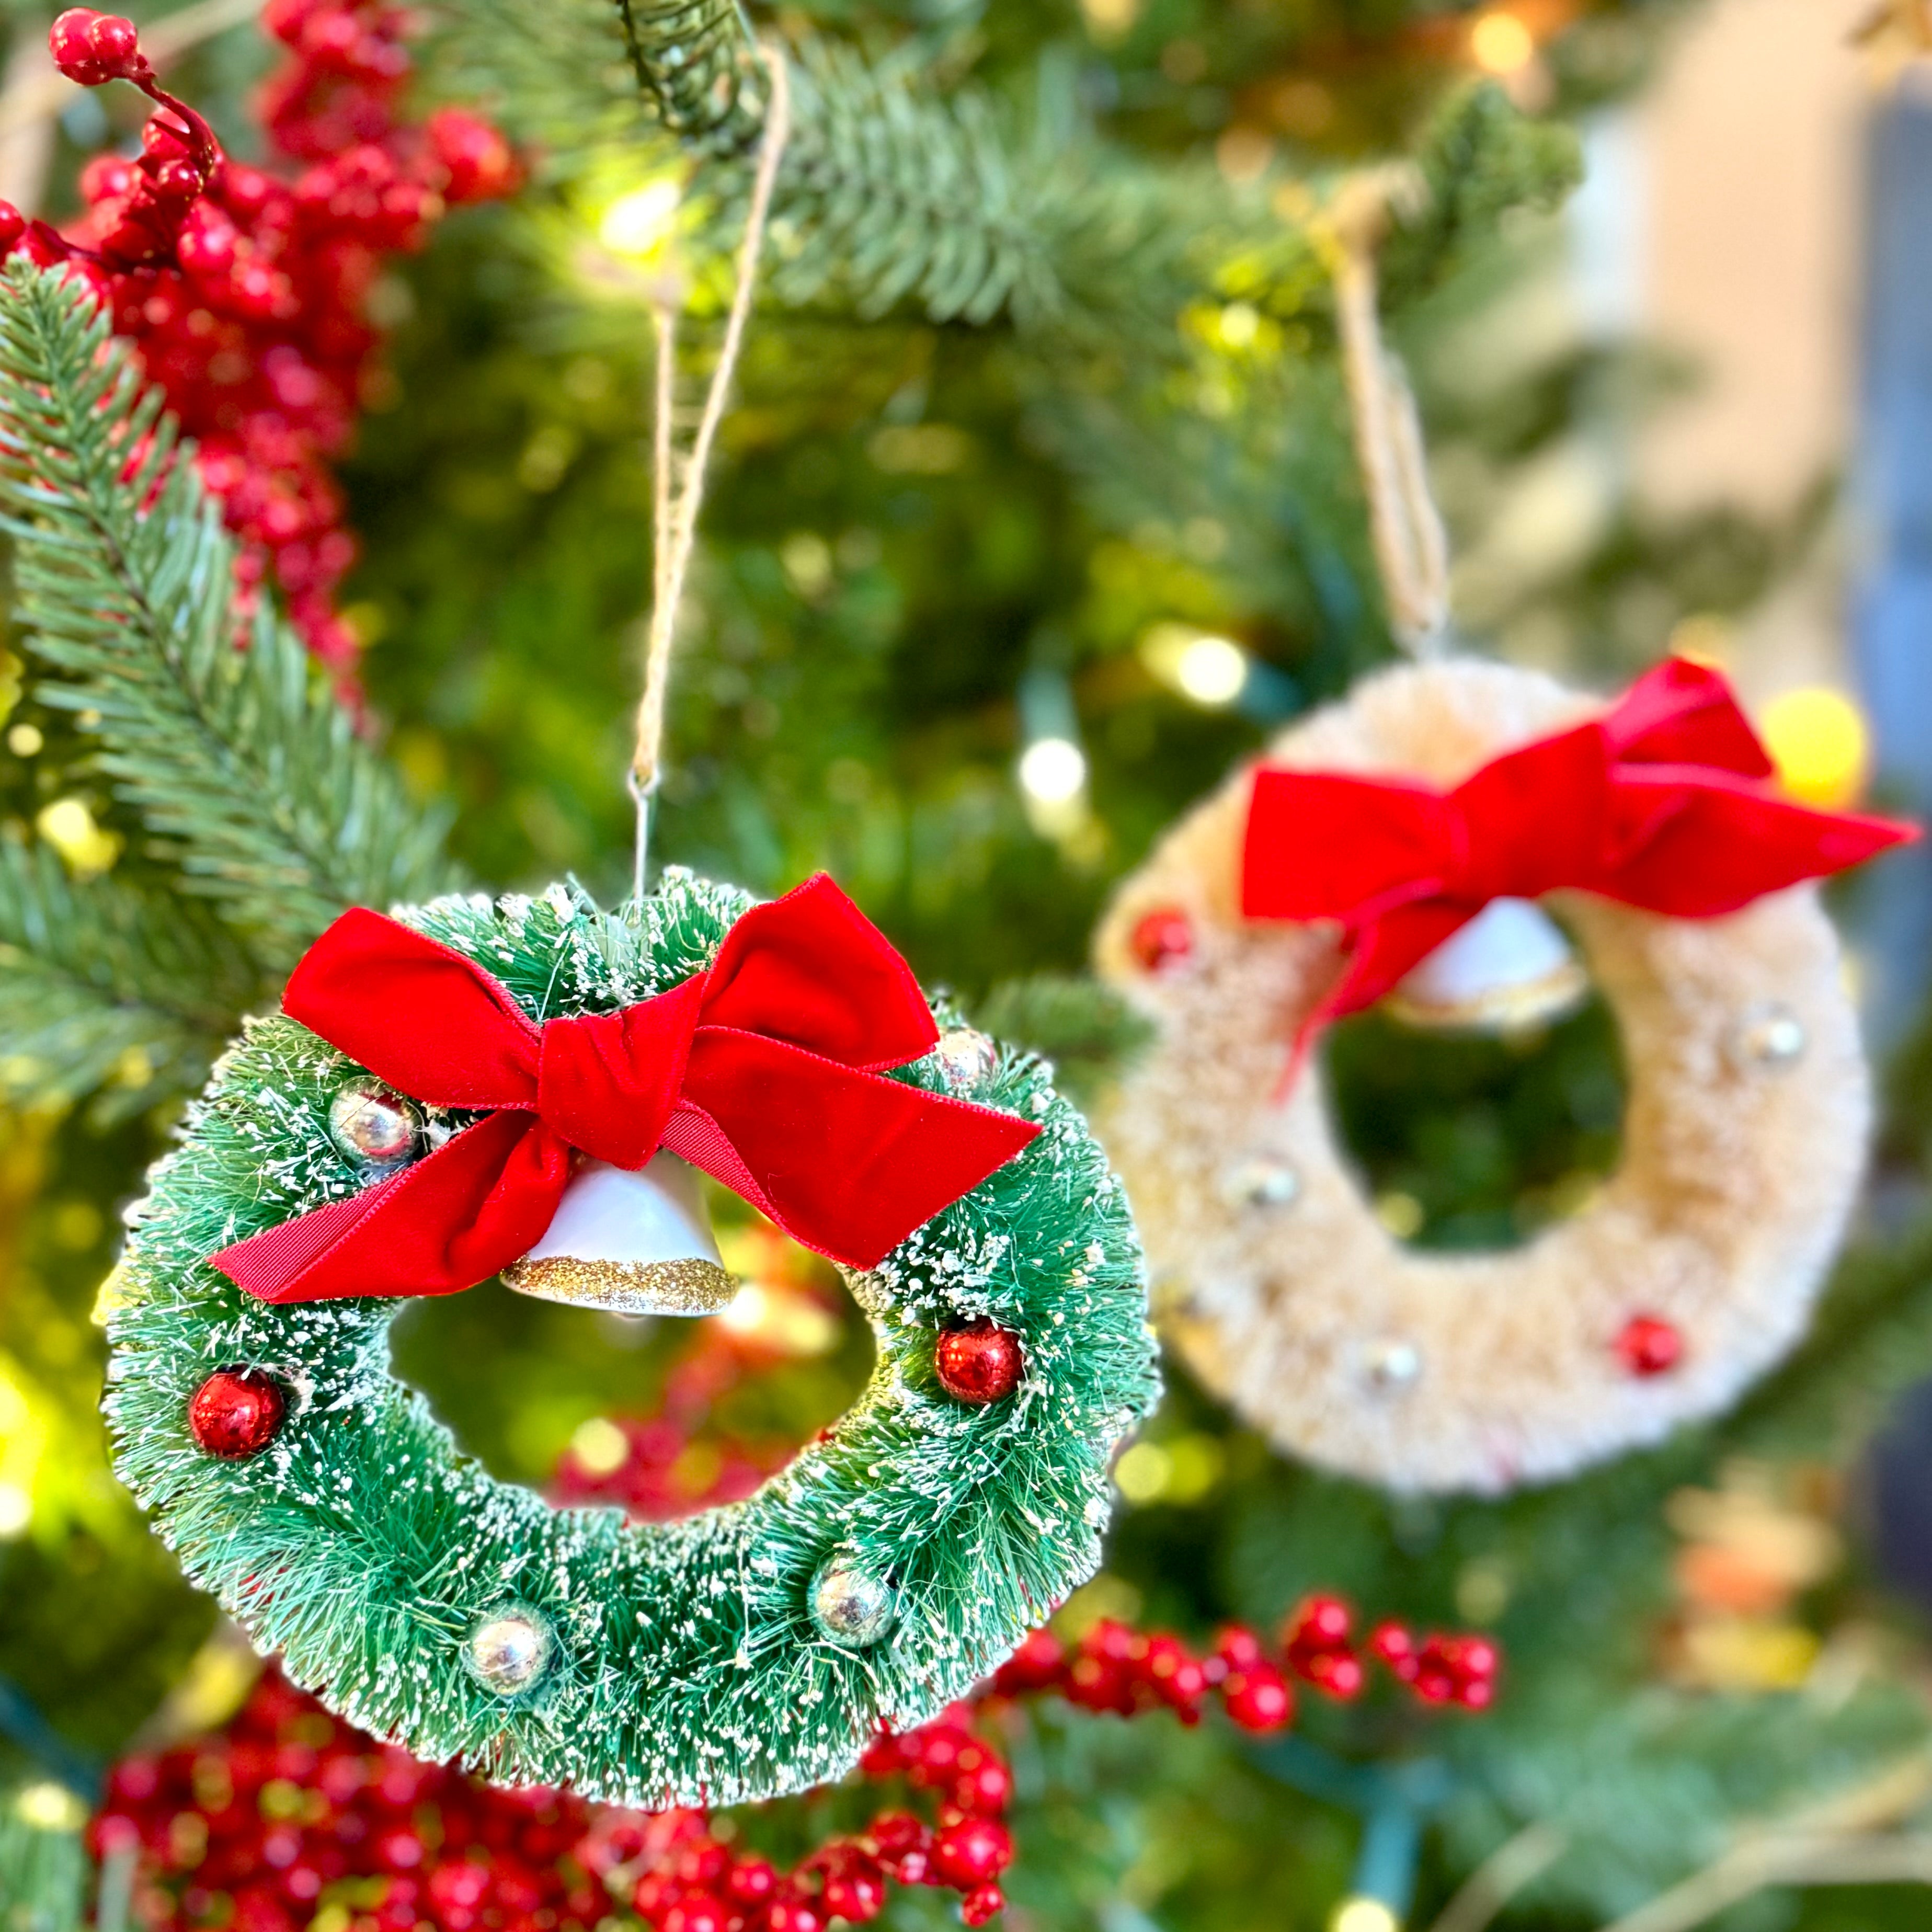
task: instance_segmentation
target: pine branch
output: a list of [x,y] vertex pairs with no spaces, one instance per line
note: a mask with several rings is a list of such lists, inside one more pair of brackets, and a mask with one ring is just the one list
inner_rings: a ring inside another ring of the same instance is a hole
[[1745,1453],[1844,1460],[1855,1454],[1883,1423],[1897,1395],[1932,1369],[1932,1216],[1880,1239],[1866,1239],[1841,1256],[1804,1343],[1719,1426],[1724,1442]]
[[86,1920],[82,1901],[89,1868],[79,1830],[72,1827],[44,1827],[21,1816],[18,1791],[0,1792],[0,1924],[9,1932],[80,1932]]
[[1091,979],[1065,975],[1040,974],[995,985],[973,1010],[975,1024],[998,1038],[1037,1052],[1054,1062],[1058,1084],[1079,1100],[1106,1079],[1118,1077],[1152,1037],[1153,1026],[1115,993]]
[[264,605],[238,650],[233,548],[170,421],[89,296],[16,258],[0,275],[0,496],[16,545],[14,572],[27,646],[53,674],[42,688],[47,701],[82,714],[100,745],[97,760],[195,891],[206,896],[271,966],[288,961],[344,906],[427,897],[450,883],[437,820],[413,807],[327,691],[292,632]]
[[[1233,188],[1203,160],[1151,161],[1099,139],[1076,104],[1072,74],[1063,62],[1044,62],[1030,117],[977,88],[936,94],[914,48],[874,62],[824,36],[802,34],[794,40],[792,130],[775,201],[770,282],[781,300],[837,303],[868,317],[913,302],[932,320],[984,324],[1004,314],[1024,328],[1076,330],[1083,339],[1130,326],[1157,327],[1172,346],[1173,320],[1189,302],[1240,294],[1283,312],[1326,312],[1328,281],[1315,241],[1324,194],[1316,182],[1292,218],[1272,204],[1268,184]],[[764,82],[741,14],[730,0],[644,6],[633,0],[477,0],[452,31],[452,82],[472,93],[495,83],[504,112],[564,168],[599,146],[648,140],[653,125],[673,136],[700,162],[694,186],[719,207],[722,232],[732,227],[763,124]],[[1490,88],[1458,98],[1436,118],[1417,159],[1435,193],[1431,210],[1401,242],[1390,284],[1408,298],[1431,285],[1474,232],[1489,232],[1503,208],[1558,199],[1576,178],[1575,142],[1567,131],[1527,121]]]
[[76,888],[47,848],[0,839],[0,1089],[13,1101],[58,1106],[104,1088],[102,1111],[110,1118],[196,1088],[260,983],[240,946],[196,903],[106,878]]

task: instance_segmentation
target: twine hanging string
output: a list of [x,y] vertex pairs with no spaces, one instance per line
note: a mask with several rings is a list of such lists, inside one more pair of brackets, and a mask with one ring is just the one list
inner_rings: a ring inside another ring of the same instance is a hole
[[1444,644],[1449,616],[1449,563],[1446,532],[1429,484],[1424,444],[1417,403],[1400,362],[1383,343],[1379,324],[1376,254],[1393,211],[1413,206],[1426,189],[1414,169],[1400,166],[1367,171],[1345,182],[1317,230],[1334,286],[1337,326],[1357,458],[1368,501],[1373,548],[1393,634],[1402,650],[1418,659],[1438,655]]
[[[677,612],[692,553],[710,457],[723,415],[750,310],[776,176],[790,130],[790,100],[788,70],[782,50],[761,43],[758,50],[770,76],[770,88],[746,225],[737,256],[734,290],[718,356],[690,449],[680,458],[674,449],[673,424],[678,301],[668,292],[654,302],[656,364],[653,422],[653,578],[652,608],[646,634],[644,685],[628,784],[638,808],[633,895],[640,900],[644,891],[651,804],[662,776],[662,754],[670,659]],[[682,464],[682,485],[673,479],[674,464]]]

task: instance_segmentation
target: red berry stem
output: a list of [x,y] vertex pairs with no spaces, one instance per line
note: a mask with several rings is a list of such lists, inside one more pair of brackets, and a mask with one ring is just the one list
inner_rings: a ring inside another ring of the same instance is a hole
[[356,550],[330,465],[346,448],[382,339],[366,317],[368,293],[388,256],[419,249],[447,206],[507,194],[518,173],[511,150],[492,128],[458,110],[440,109],[418,127],[400,118],[408,16],[377,0],[268,0],[262,20],[291,55],[258,103],[273,148],[302,166],[286,178],[227,160],[202,116],[159,86],[129,21],[73,8],[53,22],[49,46],[63,74],[85,86],[124,79],[157,102],[136,158],[97,155],[80,178],[87,214],[65,236],[0,202],[0,251],[66,269],[95,291],[196,448],[196,466],[242,545],[237,566],[242,612],[272,579],[309,649],[346,679],[360,645],[334,602]]

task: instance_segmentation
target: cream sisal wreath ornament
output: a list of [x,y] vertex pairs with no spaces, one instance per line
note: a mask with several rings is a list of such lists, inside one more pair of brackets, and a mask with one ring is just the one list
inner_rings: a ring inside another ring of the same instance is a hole
[[[1811,812],[1774,793],[1762,748],[1718,674],[1678,660],[1658,668],[1610,710],[1536,673],[1459,659],[1390,670],[1296,726],[1177,826],[1117,896],[1096,940],[1101,969],[1157,1021],[1158,1044],[1118,1092],[1101,1130],[1133,1199],[1172,1340],[1202,1378],[1288,1453],[1400,1490],[1493,1492],[1558,1478],[1723,1408],[1798,1337],[1858,1183],[1868,1124],[1868,1079],[1834,931],[1808,884],[1910,835],[1887,821]],[[1409,1252],[1384,1232],[1336,1144],[1310,1042],[1323,1023],[1394,992],[1454,980],[1498,925],[1544,899],[1568,923],[1622,1028],[1630,1083],[1621,1168],[1586,1207],[1516,1251],[1470,1256]]]

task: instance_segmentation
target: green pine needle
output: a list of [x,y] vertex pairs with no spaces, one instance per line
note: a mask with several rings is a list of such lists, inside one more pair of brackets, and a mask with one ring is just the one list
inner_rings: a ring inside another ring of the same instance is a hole
[[111,335],[109,316],[81,286],[14,257],[0,274],[0,501],[16,545],[14,574],[26,646],[51,674],[41,688],[47,701],[80,713],[99,741],[98,764],[194,891],[208,896],[268,964],[286,964],[345,904],[386,905],[448,884],[439,818],[417,807],[366,746],[289,628],[264,602],[244,632],[236,620],[236,551],[155,390],[144,389],[137,361]]
[[[1328,276],[1314,238],[1320,183],[1298,214],[1281,213],[1267,184],[1234,187],[1202,156],[1156,160],[1102,139],[1078,104],[1075,70],[1064,57],[1042,62],[1028,109],[968,86],[941,91],[918,44],[874,59],[827,35],[800,31],[787,44],[792,81],[792,128],[777,184],[766,274],[779,300],[833,305],[869,318],[910,304],[934,320],[984,324],[998,320],[1118,350],[1123,330],[1160,360],[1175,353],[1174,320],[1190,302],[1238,295],[1282,312],[1326,311]],[[568,171],[597,152],[673,136],[699,162],[692,190],[721,213],[720,239],[733,240],[762,128],[768,85],[741,10],[730,0],[651,5],[608,0],[478,0],[452,23],[443,53],[444,82],[466,94],[492,92],[517,130],[542,144],[551,168]],[[1577,178],[1576,144],[1568,131],[1526,119],[1492,87],[1455,98],[1430,126],[1417,160],[1434,194],[1431,209],[1394,245],[1390,286],[1409,299],[1441,278],[1472,235],[1489,232],[1502,211],[1558,200]]]
[[13,1101],[58,1107],[105,1087],[104,1112],[110,1118],[197,1086],[259,982],[242,950],[196,903],[109,877],[76,886],[50,849],[9,837],[0,839],[0,1086]]

